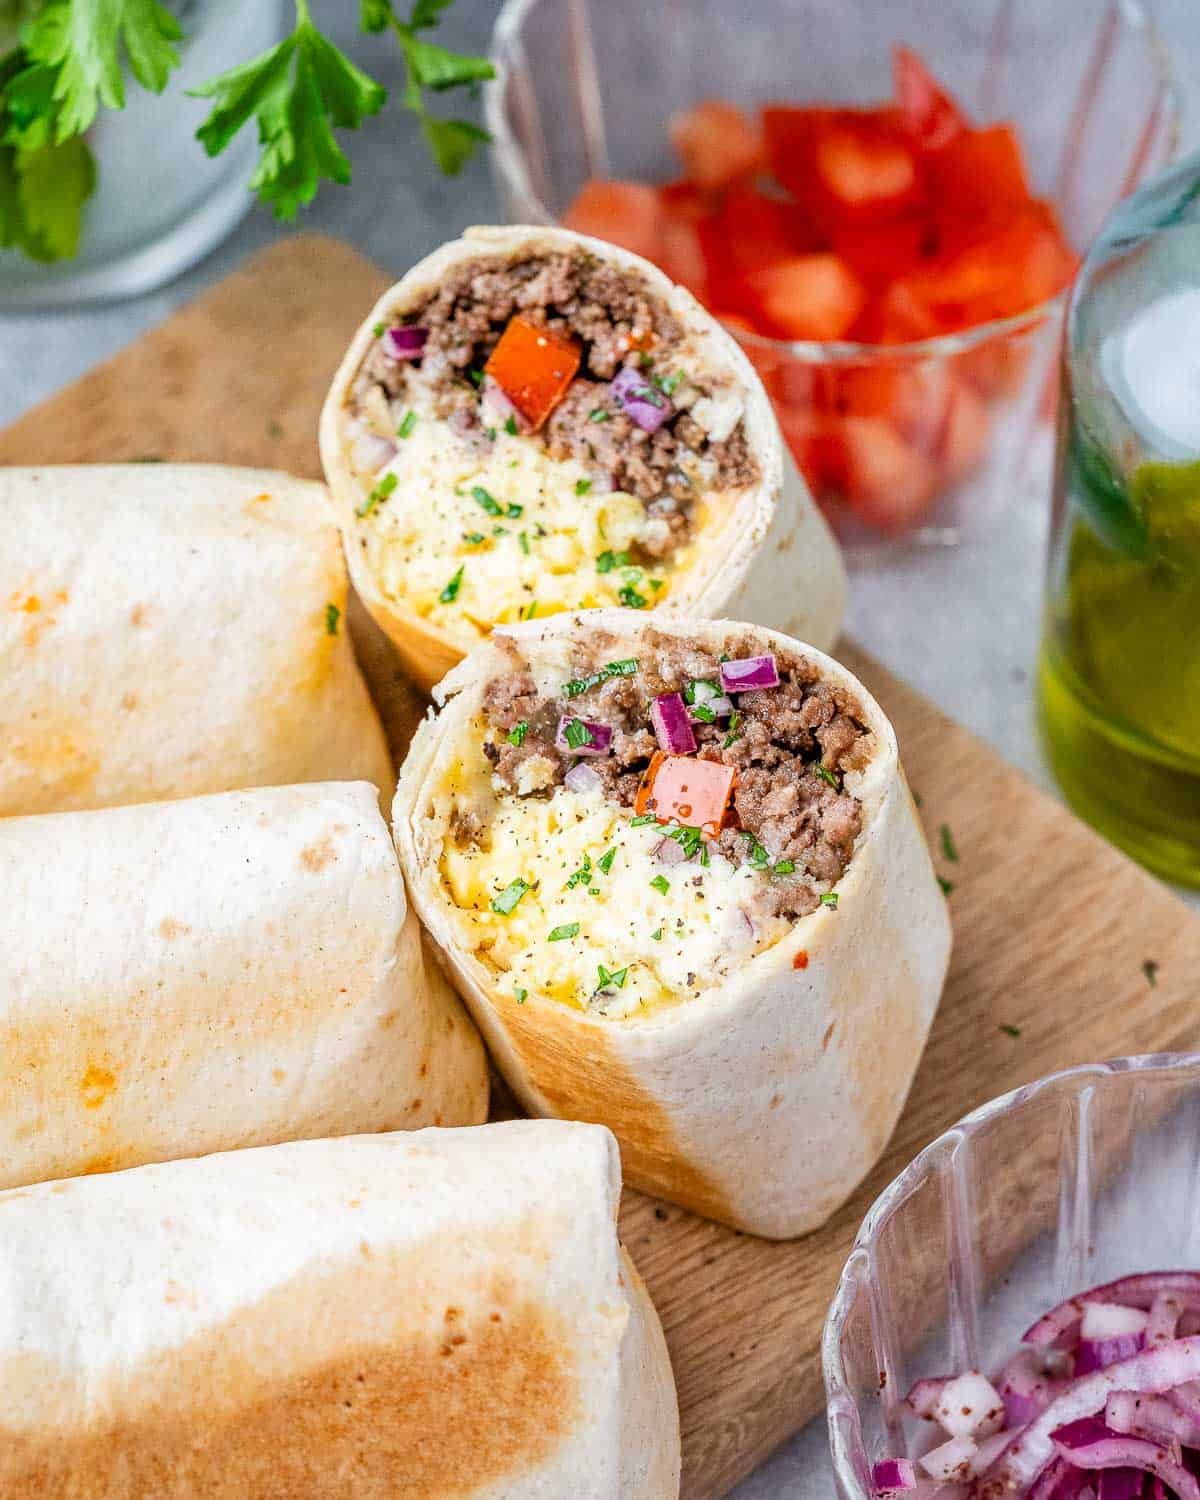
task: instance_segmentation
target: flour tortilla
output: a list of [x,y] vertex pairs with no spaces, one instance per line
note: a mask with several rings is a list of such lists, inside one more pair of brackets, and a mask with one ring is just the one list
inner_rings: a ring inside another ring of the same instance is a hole
[[[858,680],[823,653],[760,629],[761,650],[797,651],[816,664],[824,680],[853,693],[877,742],[869,765],[845,778],[863,808],[863,828],[839,889],[838,909],[821,906],[722,985],[682,1002],[623,1020],[582,1012],[532,993],[520,1005],[461,942],[436,868],[446,831],[435,802],[441,782],[480,707],[482,688],[505,660],[490,641],[473,652],[434,693],[442,711],[419,729],[402,772],[394,806],[394,831],[411,898],[508,1083],[531,1114],[593,1119],[611,1127],[621,1144],[626,1181],[713,1218],[770,1238],[794,1237],[820,1226],[848,1196],[880,1156],[910,1087],[943,986],[950,949],[950,922],[900,765],[892,726]],[[534,665],[565,677],[572,634],[602,632],[615,638],[613,658],[637,657],[640,632],[651,627],[720,652],[749,628],[732,622],[638,618],[627,611],[592,611],[504,628]]]
[[0,1491],[9,1500],[71,1494],[79,1500],[236,1500],[267,1494],[357,1500],[675,1500],[679,1492],[679,1432],[675,1393],[659,1320],[616,1238],[619,1160],[609,1132],[593,1126],[523,1121],[483,1127],[281,1145],[0,1194],[0,1286],[6,1288],[0,1334]]
[[0,702],[0,815],[63,811],[180,797],[241,787],[333,779],[366,779],[391,796],[392,764],[345,627],[348,588],[341,551],[321,487],[273,471],[197,465],[136,464],[0,470],[0,654],[5,688]]
[[777,628],[828,649],[837,638],[845,608],[845,574],[838,547],[788,452],[760,379],[736,341],[690,294],[651,263],[619,247],[565,230],[537,226],[473,227],[420,262],[378,300],[351,343],[327,397],[320,421],[321,454],[355,589],[395,645],[413,679],[429,688],[449,671],[475,641],[474,634],[448,632],[382,592],[358,546],[355,510],[364,497],[351,465],[344,415],[354,381],[376,338],[376,326],[400,318],[435,291],[451,268],[478,257],[524,258],[582,248],[612,265],[639,273],[685,328],[694,333],[714,368],[728,371],[744,398],[747,443],[761,470],[761,482],[747,489],[725,522],[700,534],[701,560],[675,585],[656,615],[674,612],[705,616],[736,616]]
[[0,836],[0,1187],[296,1138],[482,1122],[487,1112],[486,1066],[478,1036],[435,965],[427,965],[374,788],[362,782],[243,791],[123,808],[2,820]]

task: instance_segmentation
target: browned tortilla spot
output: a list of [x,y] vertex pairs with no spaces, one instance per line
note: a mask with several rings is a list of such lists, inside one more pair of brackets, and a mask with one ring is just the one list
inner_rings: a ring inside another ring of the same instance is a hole
[[[78,1419],[83,1401],[69,1374],[38,1355],[16,1355],[0,1365],[0,1389],[37,1391],[49,1418],[36,1434],[0,1424],[0,1493],[8,1500],[195,1500],[299,1500],[395,1500],[400,1493],[428,1500],[461,1500],[547,1461],[570,1435],[583,1409],[571,1336],[555,1309],[536,1298],[537,1274],[529,1274],[524,1294],[496,1320],[506,1290],[484,1271],[469,1271],[468,1247],[451,1241],[430,1249],[357,1256],[322,1273],[299,1277],[178,1348],[89,1386],[86,1424]],[[514,1235],[497,1236],[496,1256],[522,1254]],[[460,1314],[449,1337],[440,1313],[450,1295]],[[182,1301],[187,1291],[168,1283],[163,1295]],[[493,1251],[477,1238],[471,1249]]]
[[300,854],[300,863],[308,872],[316,873],[336,862],[337,854],[332,837],[327,834],[323,839],[304,848]]
[[170,917],[165,917],[159,925],[159,933],[165,940],[170,941],[180,936],[190,933],[192,929],[188,924]]
[[610,1045],[605,1029],[615,1023],[596,1024],[565,1006],[550,1001],[522,1005],[502,994],[491,996],[526,1075],[548,1101],[554,1113],[564,1118],[607,1125],[619,1141],[625,1183],[682,1205],[703,1216],[724,1220],[733,1217],[723,1192],[683,1156],[666,1112],[641,1086]]
[[111,1070],[89,1063],[80,1084],[80,1094],[86,1109],[95,1110],[102,1106],[117,1088],[117,1078]]

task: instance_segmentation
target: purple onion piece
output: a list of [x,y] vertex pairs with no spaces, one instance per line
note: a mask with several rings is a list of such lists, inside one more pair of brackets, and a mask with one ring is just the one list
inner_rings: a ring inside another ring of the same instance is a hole
[[582,761],[572,767],[566,774],[564,778],[564,783],[569,789],[578,794],[585,795],[602,786],[602,779],[595,770]]
[[624,366],[611,383],[610,392],[630,418],[644,431],[651,434],[657,431],[673,413],[672,403],[665,393],[653,385],[642,373],[630,366]]
[[683,848],[677,840],[668,836],[661,839],[652,852],[652,858],[658,863],[668,867],[677,865],[685,861],[687,857]]
[[528,434],[531,429],[528,423],[492,376],[485,374],[481,387],[481,394],[483,402],[495,418],[495,426],[502,426],[511,421],[520,433]]
[[[563,753],[581,756],[606,756],[611,750],[612,730],[610,726],[597,722],[578,719],[573,715],[562,715],[559,720],[555,742],[555,747]],[[581,743],[572,744],[567,737],[568,726],[574,723],[581,724],[589,737]]]
[[775,688],[781,685],[776,660],[773,654],[733,660],[721,664],[721,686],[728,693]]
[[677,692],[657,697],[653,702],[651,714],[655,734],[660,748],[670,754],[690,754],[696,750],[697,744],[691,725],[688,709],[681,694]]
[[381,343],[386,354],[395,361],[413,361],[422,357],[429,334],[429,329],[413,326],[395,326],[387,329],[382,336]]
[[872,1470],[872,1484],[877,1489],[899,1490],[915,1488],[917,1483],[914,1465],[911,1460],[905,1458],[884,1460],[875,1464]]

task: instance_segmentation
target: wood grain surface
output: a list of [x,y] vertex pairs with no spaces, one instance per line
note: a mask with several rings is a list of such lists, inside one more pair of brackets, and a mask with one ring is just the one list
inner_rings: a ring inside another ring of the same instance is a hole
[[[629,1192],[622,1213],[622,1230],[663,1317],[677,1378],[684,1431],[686,1500],[714,1500],[822,1407],[818,1344],[825,1312],[853,1235],[872,1198],[920,1147],[966,1111],[999,1092],[1072,1063],[1196,1045],[1200,1032],[1200,923],[1180,902],[915,693],[846,643],[840,652],[892,716],[942,874],[951,880],[956,949],[948,988],[908,1106],[885,1158],[848,1205],[823,1230],[790,1245],[761,1243]],[[0,436],[0,464],[156,459],[218,461],[276,466],[317,477],[317,411],[344,346],[385,283],[384,275],[344,245],[300,236],[276,247]],[[401,751],[420,704],[359,612],[354,621],[365,664],[388,717],[394,750]],[[941,825],[951,828],[958,861],[941,853]],[[1153,986],[1142,969],[1147,958],[1160,965]]]

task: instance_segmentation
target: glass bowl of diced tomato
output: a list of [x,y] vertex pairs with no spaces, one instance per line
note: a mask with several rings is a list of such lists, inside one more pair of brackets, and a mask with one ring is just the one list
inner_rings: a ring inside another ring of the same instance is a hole
[[791,453],[845,542],[853,547],[897,537],[945,544],[982,537],[1018,504],[1041,503],[1047,478],[1064,296],[1079,257],[1113,203],[1172,157],[1178,138],[1178,103],[1168,54],[1138,0],[755,0],[752,6],[733,0],[508,0],[497,21],[487,108],[503,208],[517,222],[560,222],[642,253],[688,287],[739,339],[767,386]]

